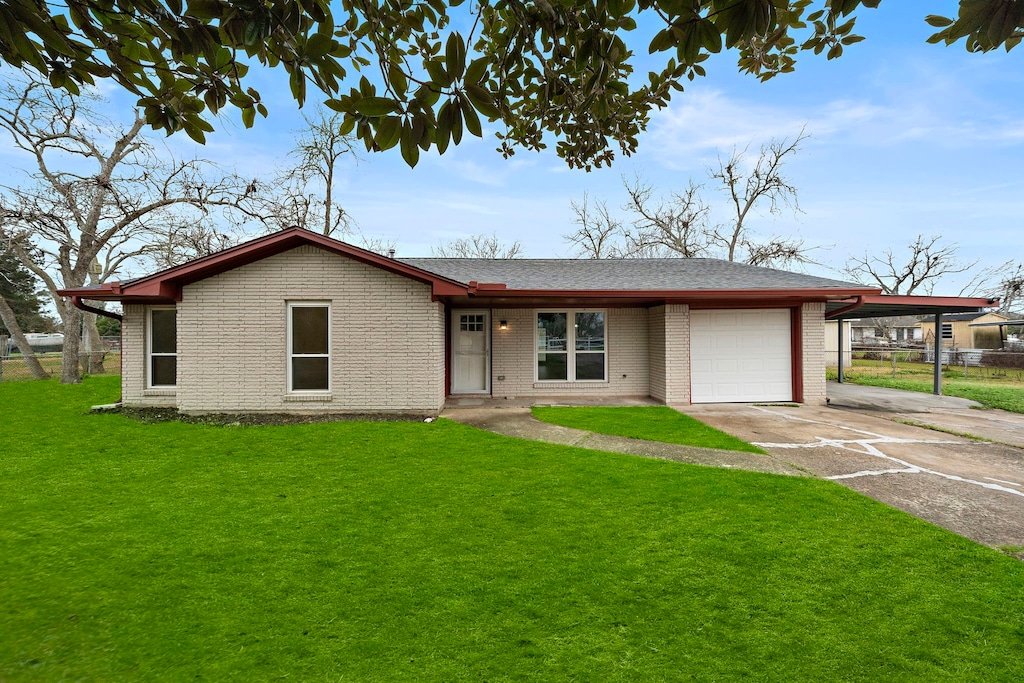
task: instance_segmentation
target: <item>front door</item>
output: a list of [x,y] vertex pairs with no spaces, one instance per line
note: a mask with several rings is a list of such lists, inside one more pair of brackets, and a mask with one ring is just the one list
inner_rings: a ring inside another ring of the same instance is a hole
[[490,316],[487,310],[454,310],[452,317],[452,393],[488,393],[490,389]]

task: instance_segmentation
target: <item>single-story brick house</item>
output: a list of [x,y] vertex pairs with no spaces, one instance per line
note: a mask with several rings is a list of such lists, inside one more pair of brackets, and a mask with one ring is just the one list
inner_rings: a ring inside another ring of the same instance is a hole
[[299,228],[290,228],[170,269],[130,281],[61,292],[89,311],[86,300],[114,300],[122,302],[122,403],[135,406],[172,406],[187,412],[313,411],[437,413],[449,396],[476,395],[499,397],[651,397],[669,404],[770,401],[825,403],[824,323],[827,305],[842,310],[879,293],[877,289],[818,277],[711,259],[610,260],[390,258]]

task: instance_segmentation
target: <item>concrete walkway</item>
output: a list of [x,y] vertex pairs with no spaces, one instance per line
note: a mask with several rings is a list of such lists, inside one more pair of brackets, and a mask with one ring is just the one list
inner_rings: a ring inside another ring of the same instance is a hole
[[996,409],[984,409],[976,402],[961,398],[844,383],[829,382],[827,388],[830,407],[859,412],[900,422],[917,424],[955,433],[969,435],[996,442],[1024,448],[1024,415]]
[[701,465],[798,476],[810,476],[806,471],[771,456],[749,453],[692,447],[595,433],[551,424],[535,419],[528,407],[496,407],[456,408],[450,407],[443,411],[442,416],[464,424],[507,436],[563,445],[649,457]]
[[949,396],[938,396],[931,394],[879,387],[858,385],[849,383],[827,382],[827,395],[830,407],[851,409],[913,413],[922,413],[940,409],[959,409],[980,408],[981,404],[967,399]]

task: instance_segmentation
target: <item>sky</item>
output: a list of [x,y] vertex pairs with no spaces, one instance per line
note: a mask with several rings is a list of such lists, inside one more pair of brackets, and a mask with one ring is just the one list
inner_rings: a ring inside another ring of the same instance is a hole
[[[785,166],[788,179],[798,188],[801,212],[771,216],[765,210],[750,223],[757,234],[797,235],[816,248],[806,272],[838,278],[849,256],[902,249],[919,233],[958,244],[962,260],[991,265],[1024,258],[1024,154],[1024,46],[1009,53],[970,54],[961,46],[927,45],[925,39],[934,31],[922,21],[925,13],[956,14],[956,0],[922,3],[888,1],[877,10],[860,10],[856,32],[867,37],[836,61],[801,53],[796,72],[763,83],[737,71],[735,53],[709,59],[707,77],[687,84],[666,109],[655,112],[634,156],[617,159],[611,168],[587,172],[569,169],[553,150],[542,153],[521,151],[508,161],[495,151],[498,142],[486,128],[483,140],[468,136],[444,155],[424,154],[415,170],[407,168],[396,149],[380,154],[367,153],[344,167],[336,195],[364,234],[397,242],[398,256],[428,256],[432,246],[477,233],[492,233],[505,242],[521,241],[526,257],[571,257],[574,252],[563,236],[573,231],[571,201],[587,193],[615,208],[625,201],[621,178],[640,175],[664,194],[707,179],[706,168],[735,147],[755,150],[774,138],[793,137],[803,128],[811,136]],[[303,119],[289,93],[285,72],[255,73],[256,84],[271,112],[252,129],[244,130],[235,111],[218,119],[205,147],[194,145],[182,133],[168,143],[178,154],[202,156],[246,174],[269,174],[284,161]],[[112,90],[111,113],[123,112],[132,100]],[[957,294],[960,283],[953,277],[934,293]],[[723,195],[708,191],[714,206],[725,208]],[[637,64],[644,73],[648,58],[640,46]],[[6,166],[8,175],[15,158],[0,151]]]

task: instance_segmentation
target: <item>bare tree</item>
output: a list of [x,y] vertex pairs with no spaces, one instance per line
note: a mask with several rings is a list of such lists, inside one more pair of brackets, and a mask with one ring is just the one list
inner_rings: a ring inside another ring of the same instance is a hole
[[513,259],[519,257],[522,251],[522,244],[517,240],[509,245],[499,241],[496,234],[488,235],[481,233],[458,239],[431,248],[432,255],[439,257],[458,258]]
[[718,181],[730,200],[733,214],[728,223],[716,227],[710,238],[725,249],[728,261],[737,260],[737,248],[744,247],[761,262],[784,260],[800,260],[802,242],[772,237],[767,243],[758,243],[750,237],[746,222],[750,212],[766,204],[771,215],[780,215],[784,206],[799,212],[796,188],[783,176],[782,169],[787,157],[795,153],[808,135],[802,130],[792,141],[788,139],[774,140],[761,147],[760,152],[752,167],[748,167],[746,160],[747,150],[734,150],[728,161],[723,161],[719,156],[718,169],[710,172],[711,178]]
[[[84,314],[57,294],[57,290],[99,283],[155,250],[151,243],[153,234],[184,223],[201,224],[210,219],[213,207],[240,207],[253,187],[236,176],[220,174],[208,161],[175,159],[168,150],[157,154],[150,143],[140,134],[147,121],[137,112],[128,126],[120,126],[92,112],[89,98],[73,98],[35,79],[11,79],[0,91],[0,127],[9,133],[16,148],[25,153],[34,167],[27,183],[14,187],[0,185],[0,231],[24,265],[44,282],[62,322],[65,340],[61,382],[79,383],[81,377],[78,365],[82,324],[95,352],[99,347],[94,314]],[[31,257],[33,248],[43,255],[41,262]]]
[[942,244],[940,236],[923,237],[920,233],[907,247],[907,253],[895,253],[889,248],[880,255],[873,255],[866,252],[862,257],[851,257],[846,263],[845,274],[859,282],[880,287],[886,294],[903,295],[918,293],[931,294],[935,286],[943,277],[968,271],[978,262],[964,263],[957,258],[958,245],[954,244]]
[[312,230],[317,230],[328,236],[343,237],[351,234],[354,227],[351,218],[338,202],[336,196],[336,179],[341,165],[346,158],[358,159],[353,146],[354,139],[340,132],[344,116],[319,107],[312,116],[303,116],[307,127],[301,131],[289,156],[296,163],[279,171],[273,185],[265,195],[262,212],[263,221],[274,230],[296,225]]
[[[6,244],[0,243],[0,323],[17,345],[30,372],[35,379],[43,379],[49,376],[36,357],[34,350],[27,341],[17,309],[30,321],[34,318],[38,322],[45,319],[38,312],[41,303],[37,292],[38,283],[36,279],[21,263]],[[4,355],[7,349],[0,349],[0,356]]]
[[1000,313],[1020,313],[1024,307],[1024,263],[1017,263],[1015,267],[1008,263],[1002,271],[1003,276],[997,287],[990,291],[990,296],[1000,299]]
[[571,200],[571,207],[575,215],[574,224],[579,226],[575,232],[564,236],[564,239],[575,246],[579,255],[593,259],[621,257],[616,241],[624,233],[622,221],[612,216],[604,200],[595,200],[592,205],[589,194],[585,193],[581,201]]
[[774,140],[762,147],[752,166],[747,161],[747,150],[734,150],[728,160],[719,159],[718,168],[708,170],[708,176],[729,199],[729,220],[712,224],[712,205],[704,198],[705,186],[690,180],[686,188],[665,198],[656,196],[653,186],[638,177],[623,182],[628,198],[623,208],[629,220],[613,217],[603,201],[590,208],[586,195],[581,203],[572,202],[579,230],[564,238],[576,246],[581,254],[593,258],[684,257],[714,256],[761,266],[778,267],[810,261],[808,254],[812,249],[802,239],[778,236],[765,239],[752,234],[747,223],[751,214],[763,208],[773,215],[780,215],[785,207],[798,213],[797,190],[781,173],[785,162],[808,136],[802,131],[794,139]]
[[999,313],[1014,313],[1024,306],[1024,262],[1017,262],[1010,260],[1001,264],[980,270],[964,285],[960,292],[961,296],[982,296],[1000,300]]
[[170,268],[193,259],[209,255],[229,248],[242,241],[245,235],[231,225],[179,224],[172,223],[154,230],[147,244],[146,260],[158,269]]
[[[50,376],[41,365],[18,322],[14,311],[4,297],[0,295],[0,321],[11,335],[17,345],[28,368],[34,379],[44,379]],[[5,348],[0,354],[5,353]]]
[[702,187],[691,181],[686,189],[672,194],[670,200],[652,201],[653,188],[636,176],[631,183],[622,179],[629,199],[625,209],[633,215],[632,226],[636,233],[629,232],[625,233],[627,248],[626,257],[646,257],[672,254],[687,258],[698,257],[707,253],[709,232],[708,223],[710,208],[704,201],[700,194]]
[[352,242],[365,249],[385,256],[394,257],[397,246],[397,241],[388,237],[373,235],[368,235],[357,227],[352,236]]

